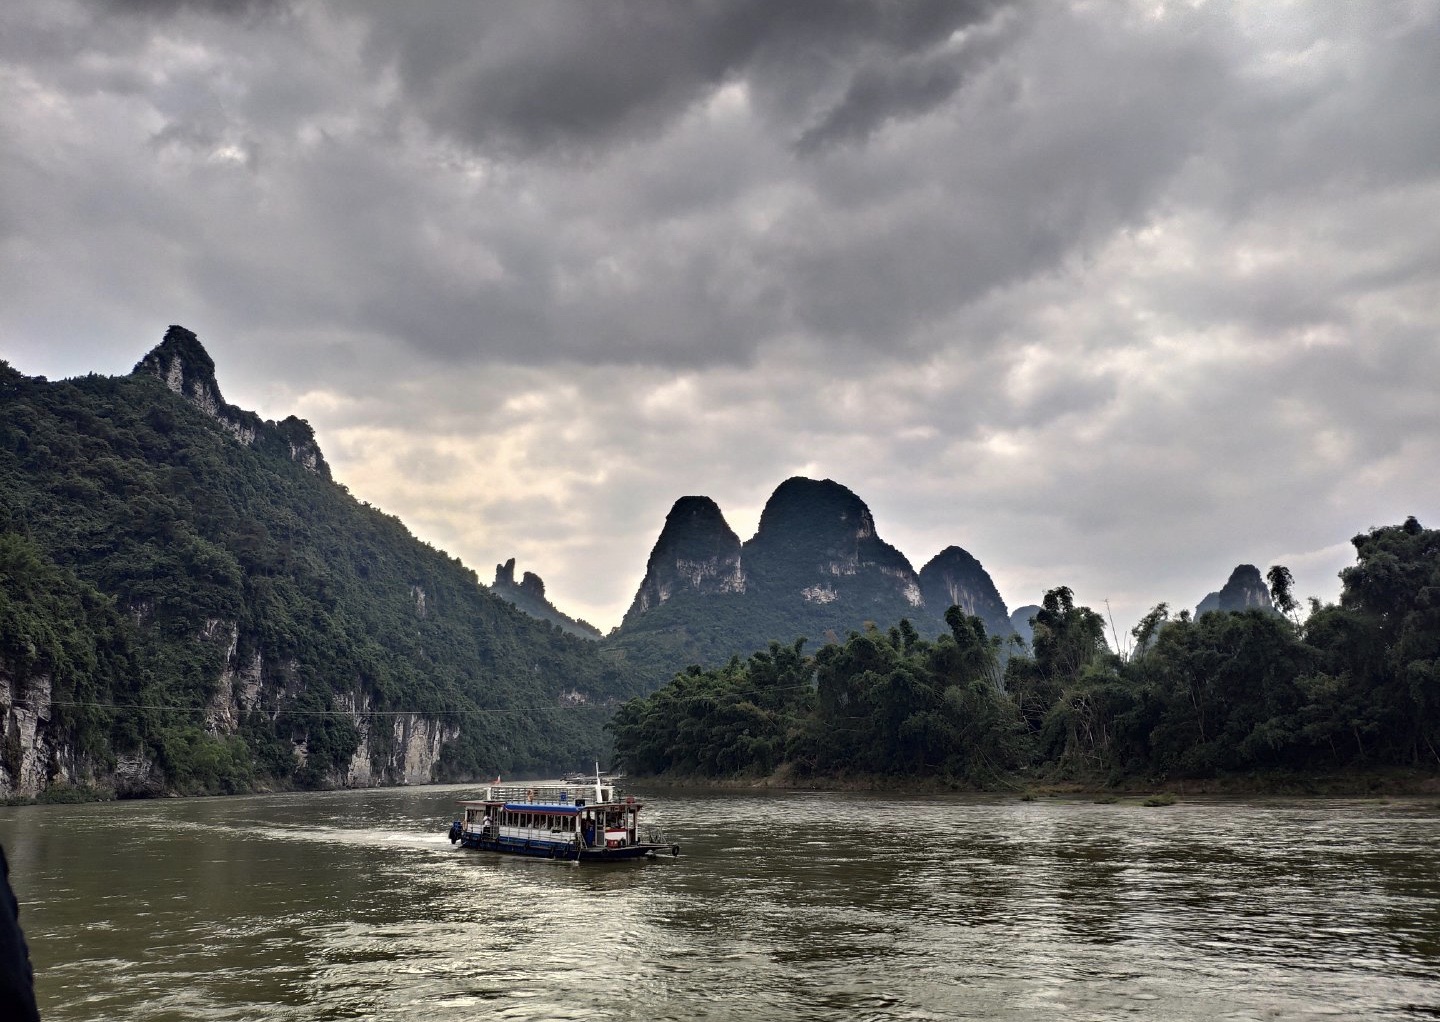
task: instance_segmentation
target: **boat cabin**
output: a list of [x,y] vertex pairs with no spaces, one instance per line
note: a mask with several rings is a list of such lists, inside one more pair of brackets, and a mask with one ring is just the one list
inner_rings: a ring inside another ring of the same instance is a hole
[[563,859],[628,858],[650,855],[662,849],[678,855],[678,847],[640,839],[638,819],[642,804],[632,796],[621,796],[612,784],[599,780],[582,784],[489,785],[482,799],[459,801],[463,816],[452,825],[450,839],[470,848]]

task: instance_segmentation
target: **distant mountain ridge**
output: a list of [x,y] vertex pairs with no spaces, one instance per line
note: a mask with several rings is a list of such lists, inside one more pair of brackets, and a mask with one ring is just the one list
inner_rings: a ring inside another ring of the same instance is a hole
[[676,500],[652,549],[642,581],[618,631],[608,643],[679,667],[688,662],[712,662],[802,636],[817,644],[872,625],[886,629],[907,618],[921,631],[937,635],[948,630],[943,614],[953,604],[983,620],[990,635],[1011,635],[1008,611],[991,578],[977,559],[956,545],[946,548],[917,573],[905,555],[879,536],[870,508],[852,491],[836,481],[793,477],[782,482],[767,501],[755,535],[742,544],[710,497],[688,496]]

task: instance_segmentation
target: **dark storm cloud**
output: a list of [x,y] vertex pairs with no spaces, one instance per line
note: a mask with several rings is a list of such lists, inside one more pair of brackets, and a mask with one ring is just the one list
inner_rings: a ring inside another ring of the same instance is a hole
[[835,142],[865,140],[877,126],[893,117],[910,116],[927,112],[950,98],[959,87],[963,72],[951,58],[906,60],[890,66],[869,66],[858,71],[839,102],[816,124],[801,135],[796,148],[803,153],[813,152]]
[[92,4],[103,11],[125,15],[161,18],[170,17],[182,12],[193,12],[198,14],[240,19],[272,15],[291,8],[291,0],[89,0]]
[[370,50],[375,59],[395,62],[407,91],[433,125],[491,152],[594,151],[631,138],[655,136],[674,118],[727,80],[745,79],[758,91],[757,102],[803,139],[863,135],[866,124],[931,108],[959,86],[959,69],[929,55],[957,32],[992,16],[1001,3],[934,0],[877,3],[858,0],[718,0],[677,6],[633,0],[581,5],[555,0],[523,3],[435,3],[418,6],[370,4]]
[[1189,602],[1220,583],[1235,563],[1295,552],[1317,565],[1356,530],[1433,508],[1440,433],[1436,402],[1440,194],[1440,10],[1435,3],[1334,4],[734,2],[120,3],[15,0],[0,4],[0,351],[25,372],[127,371],[172,321],[196,328],[216,359],[226,395],[272,416],[308,415],[346,483],[483,568],[514,554],[562,599],[604,625],[619,616],[669,503],[681,492],[708,493],[750,526],[776,482],[795,473],[835,477],[870,500],[883,534],[918,562],[954,542],[982,557],[1013,604],[1065,583],[1090,600]]

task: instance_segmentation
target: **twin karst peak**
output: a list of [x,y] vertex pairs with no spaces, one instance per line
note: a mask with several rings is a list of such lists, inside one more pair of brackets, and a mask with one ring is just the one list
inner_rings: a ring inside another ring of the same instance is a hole
[[[661,620],[642,621],[678,597],[705,600],[704,609],[686,615],[685,628],[691,635],[706,627],[706,616],[726,607],[728,615],[759,628],[797,629],[818,639],[824,633],[861,627],[867,620],[888,625],[906,616],[936,631],[943,629],[943,612],[955,602],[1003,635],[1009,628],[1003,601],[979,562],[956,546],[933,559],[927,575],[917,574],[905,555],[878,535],[872,512],[859,496],[838,482],[796,476],[781,482],[764,506],[755,535],[742,545],[712,498],[687,496],[674,503],[650,557],[644,578],[622,626],[622,631],[661,626]],[[762,646],[771,635],[735,637]]]

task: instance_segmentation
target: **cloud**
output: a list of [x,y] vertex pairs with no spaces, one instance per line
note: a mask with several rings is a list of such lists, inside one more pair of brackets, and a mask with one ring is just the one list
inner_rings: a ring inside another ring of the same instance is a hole
[[935,49],[966,28],[989,17],[1000,4],[925,0],[904,4],[809,0],[778,5],[758,0],[729,0],[674,7],[631,0],[579,7],[554,0],[523,4],[430,3],[419,11],[382,3],[367,5],[370,59],[395,68],[410,100],[431,124],[476,148],[518,158],[542,153],[582,159],[661,133],[693,106],[730,81],[749,81],[771,118],[790,125],[840,96],[854,119],[860,106],[887,106],[898,113],[954,75],[935,67],[921,84],[914,73],[880,84],[883,64]]
[[670,503],[684,493],[714,496],[743,537],[775,484],[793,473],[835,477],[871,503],[880,531],[918,563],[953,542],[980,556],[1013,604],[1061,583],[1134,619],[1158,599],[1191,606],[1239,563],[1294,558],[1299,593],[1334,594],[1334,550],[1357,531],[1434,507],[1440,418],[1427,381],[1438,378],[1440,161],[1440,9],[1425,1],[1381,6],[812,2],[601,3],[52,3],[0,4],[0,354],[28,373],[126,372],[172,321],[195,328],[215,358],[226,396],[274,418],[305,414],[345,483],[479,570],[515,555],[559,604],[605,626],[619,619]]

